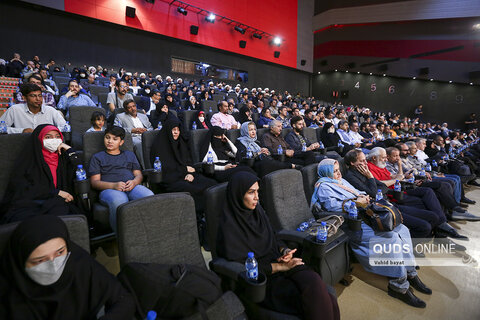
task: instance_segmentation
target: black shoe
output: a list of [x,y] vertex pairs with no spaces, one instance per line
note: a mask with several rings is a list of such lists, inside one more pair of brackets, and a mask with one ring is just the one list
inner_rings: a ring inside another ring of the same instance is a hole
[[293,169],[300,170],[304,167],[301,165],[295,164],[295,168]]
[[432,290],[425,285],[419,278],[418,275],[412,278],[408,278],[408,282],[409,282],[411,286],[420,292],[426,294],[432,294]]
[[473,205],[476,204],[476,201],[469,199],[465,197],[464,196],[461,200],[462,203],[471,204]]
[[475,180],[471,181],[467,184],[474,186],[479,187],[480,187],[480,183],[479,183]]
[[457,206],[451,209],[451,210],[462,213],[466,212],[467,211],[460,206]]
[[440,233],[438,231],[434,239],[434,242],[438,244],[441,244],[449,246],[451,244],[455,246],[452,248],[456,251],[462,252],[466,251],[466,247],[456,243],[450,239],[446,237],[442,237]]
[[388,288],[388,295],[389,295],[402,301],[411,306],[418,308],[424,308],[426,307],[426,303],[417,297],[409,290],[408,290],[403,294],[399,292],[392,290],[389,286]]
[[459,206],[463,208],[468,208],[468,204],[464,203],[459,203]]

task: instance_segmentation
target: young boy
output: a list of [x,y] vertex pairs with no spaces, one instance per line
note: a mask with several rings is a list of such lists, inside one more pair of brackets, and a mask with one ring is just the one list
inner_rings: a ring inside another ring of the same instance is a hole
[[142,177],[140,166],[134,153],[130,151],[121,151],[120,147],[124,144],[125,131],[122,127],[113,126],[105,130],[104,142],[106,150],[97,153],[92,156],[89,167],[89,173],[91,177],[91,184],[94,189],[101,190],[99,198],[101,202],[109,207],[110,214],[109,215],[111,228],[116,232],[117,228],[116,221],[116,211],[118,206],[131,200],[134,200],[153,195],[152,191],[141,185]]
[[105,115],[101,112],[97,111],[95,111],[92,113],[91,120],[92,127],[89,128],[86,132],[104,131],[105,129],[104,125],[106,120],[106,119]]

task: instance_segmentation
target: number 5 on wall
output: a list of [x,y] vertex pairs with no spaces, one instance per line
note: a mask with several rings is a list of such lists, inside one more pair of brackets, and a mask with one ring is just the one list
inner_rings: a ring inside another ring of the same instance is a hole
[[376,90],[376,83],[372,83],[371,86],[371,92],[375,92]]

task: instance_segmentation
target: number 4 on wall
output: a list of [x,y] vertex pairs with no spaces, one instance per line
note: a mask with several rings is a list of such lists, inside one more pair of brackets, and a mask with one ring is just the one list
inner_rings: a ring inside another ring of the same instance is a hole
[[357,89],[361,88],[360,87],[359,81],[358,83],[357,81],[354,87]]

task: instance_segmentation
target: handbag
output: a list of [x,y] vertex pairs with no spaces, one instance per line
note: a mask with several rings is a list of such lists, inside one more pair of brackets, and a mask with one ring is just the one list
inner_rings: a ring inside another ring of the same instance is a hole
[[329,215],[318,219],[313,223],[311,225],[306,231],[308,233],[313,236],[316,236],[318,227],[320,227],[321,223],[321,222],[325,222],[327,227],[328,238],[336,234],[338,230],[343,223],[344,222],[344,218],[340,216],[336,215]]
[[364,208],[359,207],[359,213],[363,221],[368,225],[374,230],[384,232],[388,231],[392,231],[394,228],[403,223],[403,218],[401,212],[393,204],[386,200],[382,199],[371,203]]

